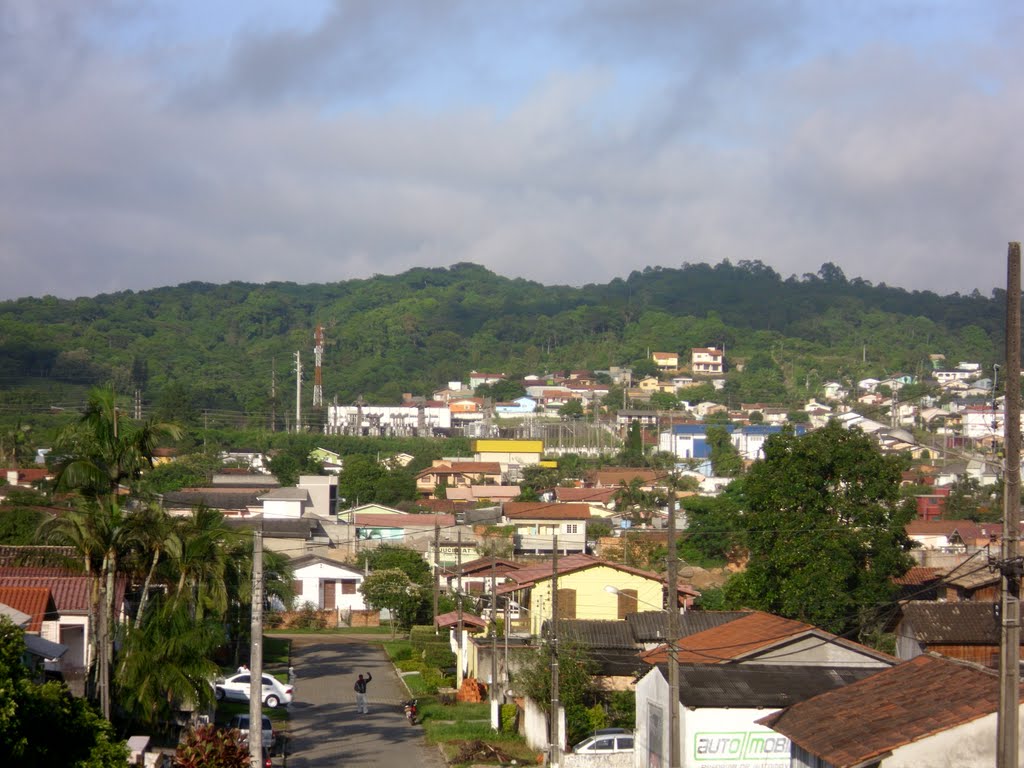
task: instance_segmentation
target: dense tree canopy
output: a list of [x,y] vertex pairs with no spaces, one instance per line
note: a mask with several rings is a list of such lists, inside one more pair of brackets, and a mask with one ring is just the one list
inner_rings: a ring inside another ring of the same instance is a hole
[[741,513],[734,517],[735,528],[742,529],[749,556],[748,568],[728,582],[727,595],[734,605],[743,605],[802,620],[837,633],[873,630],[874,610],[886,605],[895,592],[891,579],[904,573],[911,563],[905,526],[915,513],[898,492],[904,460],[880,454],[870,438],[858,430],[846,430],[833,421],[829,426],[799,437],[789,431],[770,437],[765,446],[765,460],[755,463],[742,482]]

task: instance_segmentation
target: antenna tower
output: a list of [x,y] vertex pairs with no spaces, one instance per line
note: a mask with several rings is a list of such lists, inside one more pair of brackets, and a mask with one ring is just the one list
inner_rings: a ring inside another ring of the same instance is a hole
[[324,344],[324,337],[322,324],[318,324],[316,328],[314,337],[315,341],[314,349],[315,363],[314,383],[313,392],[313,407],[322,407],[323,403],[322,388],[322,363]]

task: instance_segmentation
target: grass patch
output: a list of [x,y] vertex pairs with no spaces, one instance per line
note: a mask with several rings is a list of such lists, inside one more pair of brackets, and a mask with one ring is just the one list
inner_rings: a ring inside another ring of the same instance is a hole
[[286,638],[265,636],[263,639],[263,656],[264,664],[281,664],[286,665],[289,663],[291,651],[291,641]]
[[492,743],[500,743],[521,741],[521,737],[516,734],[508,734],[492,731],[489,721],[482,721],[446,723],[440,722],[424,722],[424,728],[427,739],[431,743],[480,740]]
[[[521,765],[536,765],[541,762],[538,758],[539,753],[526,745],[524,741],[499,741],[489,738],[478,740],[493,745],[509,758]],[[470,762],[461,762],[459,758],[465,747],[474,740],[466,741],[459,740],[442,744],[441,748],[449,765],[455,768],[478,765],[495,764],[487,755],[477,752]]]
[[412,643],[406,640],[389,641],[383,642],[383,647],[389,658],[393,662],[410,659],[413,655],[414,650]]
[[429,692],[430,686],[425,682],[421,673],[417,672],[413,672],[402,676],[404,682],[412,695],[418,699]]
[[460,722],[469,720],[473,721],[484,720],[489,722],[490,714],[490,702],[472,703],[459,703],[452,705],[446,705],[439,703],[435,697],[429,697],[419,701],[419,714],[421,721],[425,723],[432,720],[439,721],[455,721]]

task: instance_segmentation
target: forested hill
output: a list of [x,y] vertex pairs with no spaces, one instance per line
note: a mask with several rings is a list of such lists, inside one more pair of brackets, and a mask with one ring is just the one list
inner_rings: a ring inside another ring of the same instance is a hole
[[800,397],[826,379],[897,371],[920,372],[930,353],[943,353],[954,364],[961,359],[991,364],[1000,357],[1005,294],[996,290],[991,298],[906,291],[847,277],[836,266],[826,263],[817,274],[785,279],[761,262],[685,265],[678,269],[650,268],[610,282],[575,288],[501,277],[475,264],[462,264],[328,284],[193,284],[75,299],[28,298],[0,303],[0,402],[35,404],[80,396],[83,386],[111,381],[121,393],[141,389],[147,402],[258,412],[268,411],[273,370],[280,402],[294,402],[294,352],[301,351],[307,387],[311,386],[313,331],[318,322],[325,326],[326,344],[323,373],[325,399],[391,401],[404,392],[425,394],[476,369],[516,374],[621,365],[648,359],[650,350],[686,353],[691,346],[725,345],[728,361],[746,361],[743,377],[733,390],[737,397]]

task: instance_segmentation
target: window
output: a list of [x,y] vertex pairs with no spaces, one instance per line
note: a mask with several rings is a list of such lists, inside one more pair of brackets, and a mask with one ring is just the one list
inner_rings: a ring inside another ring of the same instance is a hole
[[594,751],[613,751],[615,747],[615,738],[604,738],[596,741],[593,747]]
[[356,580],[345,579],[340,581],[341,589],[341,594],[356,594]]
[[576,534],[578,531],[578,524],[566,524],[565,529],[566,534]]

